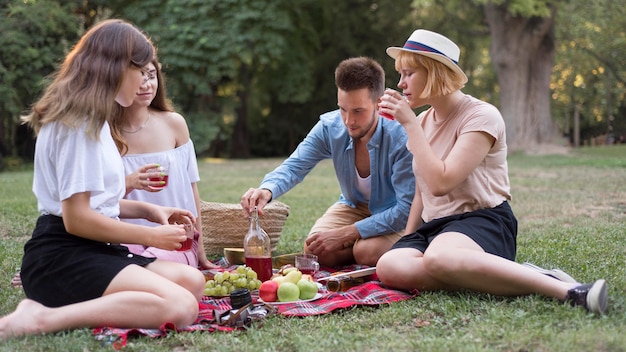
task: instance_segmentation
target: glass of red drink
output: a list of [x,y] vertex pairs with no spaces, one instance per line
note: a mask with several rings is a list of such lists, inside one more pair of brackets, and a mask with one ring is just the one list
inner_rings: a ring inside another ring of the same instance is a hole
[[312,275],[313,276],[319,269],[318,257],[313,254],[299,254],[295,256],[295,267],[304,274]]
[[194,229],[192,224],[184,224],[187,237],[185,241],[181,242],[181,247],[176,251],[186,251],[191,249],[194,237]]
[[167,163],[163,163],[156,168],[150,169],[147,171],[151,174],[148,178],[149,181],[154,182],[160,182],[160,185],[152,185],[149,187],[155,190],[159,190],[163,189],[167,186],[169,175],[169,166]]

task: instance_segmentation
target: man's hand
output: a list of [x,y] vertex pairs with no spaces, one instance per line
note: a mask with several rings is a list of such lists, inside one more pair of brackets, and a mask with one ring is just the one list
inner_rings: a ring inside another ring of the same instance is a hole
[[318,232],[311,235],[305,241],[308,251],[320,257],[326,256],[332,253],[352,247],[358,238],[361,238],[355,225],[350,225],[337,229],[330,230],[328,231]]
[[242,195],[240,204],[241,204],[244,216],[249,217],[254,212],[254,208],[256,205],[259,215],[259,216],[263,215],[263,210],[265,206],[270,202],[272,198],[272,194],[270,190],[262,188],[251,188]]

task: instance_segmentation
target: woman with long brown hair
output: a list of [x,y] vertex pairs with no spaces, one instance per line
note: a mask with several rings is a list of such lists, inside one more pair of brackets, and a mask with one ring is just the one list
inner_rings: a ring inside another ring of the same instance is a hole
[[[38,201],[39,217],[31,239],[25,244],[21,270],[21,277],[26,297],[13,312],[0,319],[0,339],[76,328],[104,326],[156,328],[168,321],[180,326],[192,323],[196,319],[205,278],[199,271],[186,265],[135,255],[118,243],[137,243],[175,250],[186,237],[184,226],[175,223],[192,224],[195,220],[190,211],[122,199],[125,193],[125,176],[122,162],[110,132],[109,119],[131,104],[140,86],[147,78],[146,66],[154,56],[154,47],[148,38],[134,26],[121,20],[107,20],[94,25],[70,51],[41,98],[23,120],[33,128],[37,136],[35,152],[33,189]],[[142,217],[163,225],[155,227],[140,226],[119,221],[120,217]]]

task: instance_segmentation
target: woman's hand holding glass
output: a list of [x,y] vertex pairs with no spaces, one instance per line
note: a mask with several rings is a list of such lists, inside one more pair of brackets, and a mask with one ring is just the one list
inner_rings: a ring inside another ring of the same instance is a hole
[[[132,173],[127,175],[125,179],[126,185],[126,194],[127,194],[134,190],[141,190],[151,192],[158,192],[163,189],[162,185],[163,181],[160,177],[161,172],[156,169],[161,165],[156,163],[150,163],[142,166]],[[159,178],[154,181],[149,180],[152,178]]]
[[158,232],[151,240],[150,245],[156,247],[169,250],[180,250],[185,242],[188,242],[188,238],[193,239],[193,229],[196,221],[194,216],[190,211],[177,208],[154,205],[150,213],[148,220],[163,225],[152,228]]
[[155,192],[157,192],[165,188],[167,185],[169,177],[169,162],[163,162],[165,163],[158,164],[154,167],[147,170],[149,174],[147,178],[148,184],[148,190]]
[[379,113],[388,118],[397,120],[399,123],[403,124],[409,121],[410,119],[416,117],[409,104],[407,98],[399,92],[393,89],[387,88],[382,96],[378,105]]

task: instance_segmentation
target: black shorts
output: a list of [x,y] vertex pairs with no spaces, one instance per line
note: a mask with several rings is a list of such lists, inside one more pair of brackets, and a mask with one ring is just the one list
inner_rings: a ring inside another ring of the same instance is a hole
[[447,232],[456,232],[463,233],[474,241],[486,252],[511,260],[515,260],[516,252],[517,221],[507,201],[494,208],[483,209],[439,218],[423,224],[416,232],[404,236],[393,245],[392,249],[399,248],[415,248],[424,253],[429,245],[439,234]]
[[24,254],[20,271],[21,279],[26,296],[48,307],[57,307],[101,297],[105,290],[116,275],[128,265],[136,264],[144,267],[153,262],[156,258],[148,258],[130,253],[125,246],[95,241],[69,234],[65,229],[62,218],[52,215],[41,215],[38,220],[31,239],[24,245]]

